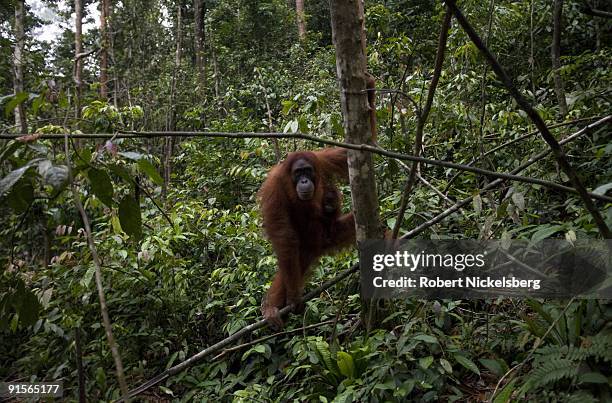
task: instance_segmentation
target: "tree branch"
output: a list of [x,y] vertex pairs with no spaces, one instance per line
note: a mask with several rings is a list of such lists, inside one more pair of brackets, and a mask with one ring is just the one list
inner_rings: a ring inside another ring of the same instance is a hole
[[[237,332],[230,336],[199,352],[183,362],[168,369],[129,392],[127,397],[132,398],[142,393],[152,387],[162,382],[172,376],[182,371],[191,367],[206,357],[222,349],[233,342],[253,332],[266,326],[267,322],[262,319],[243,328]],[[317,296],[322,292],[344,279],[359,269],[359,265],[355,264],[351,268],[304,295],[301,301],[305,302],[312,299]],[[280,315],[285,315],[293,310],[294,305],[289,305],[280,310]],[[116,402],[124,402],[124,399],[120,399]]]
[[[116,138],[149,138],[173,136],[178,137],[214,137],[240,139],[247,138],[284,138],[303,139],[322,144],[355,150],[366,151],[400,160],[413,161],[425,164],[466,171],[503,179],[535,184],[567,192],[578,193],[575,189],[549,181],[521,176],[510,173],[503,173],[446,161],[437,160],[389,151],[367,144],[353,144],[324,139],[311,135],[299,133],[265,133],[243,132],[234,133],[220,132],[127,132],[123,135],[117,135]],[[110,133],[100,134],[80,134],[71,135],[72,138],[111,138],[116,135]],[[586,192],[588,197],[612,203],[612,197],[590,193]],[[46,134],[39,137],[49,139],[60,138],[66,134]],[[612,118],[611,116],[603,119]],[[10,135],[5,137],[12,138]]]
[[[472,201],[473,196],[471,196],[462,200],[426,222],[406,233],[402,238],[409,239],[421,233],[426,229],[434,225]],[[582,129],[570,136],[559,142],[563,145],[587,133],[593,128],[604,122],[612,120],[612,116],[608,116]],[[548,149],[533,156],[527,161],[511,171],[512,174],[516,174],[522,171],[548,155],[552,151]],[[484,187],[481,192],[487,191],[493,189],[505,181],[502,179],[497,179]]]
[[[422,147],[423,130],[429,115],[441,73],[449,30],[452,16],[451,10],[447,8],[441,28],[440,32],[433,76],[428,91],[427,99],[424,107],[419,116],[416,130],[414,148],[414,155],[419,157]],[[399,232],[408,202],[409,197],[416,180],[418,167],[418,161],[414,161],[411,169],[410,174],[405,186],[396,220],[392,234],[392,238],[396,239]]]
[[540,132],[543,138],[549,145],[562,171],[567,175],[583,202],[587,210],[592,216],[603,238],[606,239],[612,238],[612,233],[603,219],[599,211],[594,204],[582,182],[573,168],[569,163],[564,152],[536,110],[532,107],[518,90],[503,68],[489,50],[483,43],[481,39],[457,7],[454,0],[445,0],[445,2],[452,11],[459,23],[475,45],[481,52],[491,65],[494,71],[498,77],[506,87],[508,91],[533,122]]

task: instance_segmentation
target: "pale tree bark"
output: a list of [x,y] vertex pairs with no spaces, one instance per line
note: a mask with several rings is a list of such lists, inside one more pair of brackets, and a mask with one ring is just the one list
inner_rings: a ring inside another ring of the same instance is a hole
[[83,53],[82,42],[82,19],[83,7],[82,0],[75,0],[75,52],[74,69],[75,93],[75,117],[80,120],[81,116],[81,109],[82,87],[82,59],[81,54]]
[[[370,126],[368,95],[366,83],[367,67],[365,48],[365,37],[363,30],[364,15],[361,0],[330,0],[333,42],[336,49],[336,61],[337,73],[340,83],[340,95],[344,129],[346,134],[346,143],[362,144],[370,141],[372,132]],[[363,151],[349,150],[348,155],[349,174],[352,202],[356,227],[356,239],[358,243],[370,239],[381,239],[383,232],[378,213],[378,201],[372,155]],[[362,317],[368,329],[381,319],[380,313],[373,302],[362,297]]]
[[108,59],[110,40],[109,42],[108,21],[110,13],[110,0],[100,0],[100,32],[101,38],[100,61],[100,97],[104,100],[108,100]]
[[554,87],[559,106],[560,113],[563,118],[568,114],[568,107],[566,101],[563,81],[560,74],[559,69],[561,68],[560,57],[560,47],[561,33],[563,0],[554,0],[553,9],[553,37],[551,49],[552,66],[553,70],[554,83]]
[[[25,11],[24,0],[17,0],[15,3],[15,17],[14,28],[15,42],[13,62],[14,76],[14,93],[17,94],[24,91],[23,59],[25,40],[24,22],[25,18]],[[15,123],[21,133],[27,133],[27,124],[24,103],[22,102],[14,109]]]
[[304,40],[306,36],[306,22],[305,17],[304,0],[295,0],[296,8],[296,16],[298,31],[298,35],[300,40]]

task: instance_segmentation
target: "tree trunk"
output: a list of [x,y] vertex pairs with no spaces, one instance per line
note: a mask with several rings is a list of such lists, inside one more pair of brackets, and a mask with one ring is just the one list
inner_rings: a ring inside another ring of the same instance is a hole
[[101,38],[100,61],[100,96],[104,101],[108,101],[108,50],[109,46],[108,29],[107,21],[110,13],[110,0],[101,0],[100,3],[101,10],[100,11],[100,32]]
[[216,56],[215,45],[213,38],[211,33],[209,33],[209,47],[211,54],[213,68],[214,84],[215,98],[218,99],[220,98],[221,78],[218,64]]
[[75,51],[74,70],[75,92],[75,117],[80,120],[81,116],[81,108],[82,86],[82,59],[81,55],[83,51],[82,46],[82,19],[83,7],[82,0],[75,0]]
[[[366,87],[366,70],[365,37],[362,24],[364,17],[361,0],[332,0],[330,4],[333,42],[336,49],[336,59],[337,73],[340,83],[340,94],[344,129],[347,143],[362,144],[370,140],[371,134],[368,97]],[[370,239],[380,239],[383,233],[378,213],[378,202],[372,154],[360,151],[349,150],[348,157],[349,175],[353,210],[355,215],[356,231],[356,239],[358,243]],[[368,329],[380,320],[380,313],[373,302],[362,297],[362,317]]]
[[563,82],[559,70],[561,66],[560,61],[560,46],[563,0],[554,0],[553,9],[553,37],[551,51],[552,64],[553,72],[555,93],[558,100],[559,108],[561,116],[565,117],[568,112]]
[[[24,0],[17,0],[15,3],[15,18],[14,29],[15,41],[13,67],[14,67],[14,91],[15,95],[24,91],[23,62],[23,57],[25,40],[24,23],[25,17]],[[14,110],[15,118],[15,124],[21,133],[27,133],[27,126],[24,102],[20,102]]]
[[[171,131],[176,131],[176,112],[175,107],[176,89],[182,54],[181,50],[182,30],[182,8],[179,2],[177,9],[177,18],[175,30],[176,35],[175,65],[171,84],[169,106],[166,121],[166,130]],[[164,157],[164,183],[162,189],[162,196],[165,198],[167,194],[167,190],[171,174],[171,161],[174,144],[174,138],[170,136],[165,138]]]
[[201,100],[204,99],[204,96],[207,85],[206,78],[206,63],[204,51],[205,40],[204,35],[205,32],[204,27],[204,17],[205,13],[203,0],[194,0],[194,20],[195,18],[194,46],[196,54],[196,64],[198,75],[198,91]]
[[295,0],[296,8],[296,15],[298,31],[298,35],[300,40],[304,40],[306,36],[306,26],[304,6],[304,0]]

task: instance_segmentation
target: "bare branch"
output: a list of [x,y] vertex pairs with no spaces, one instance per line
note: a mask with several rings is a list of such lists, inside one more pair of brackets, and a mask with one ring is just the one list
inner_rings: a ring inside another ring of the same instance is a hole
[[[422,111],[419,115],[415,137],[414,150],[414,156],[420,156],[422,145],[423,132],[433,101],[441,73],[449,30],[452,16],[451,10],[447,8],[441,28],[440,32],[433,76],[429,87],[427,99],[424,107]],[[405,186],[396,220],[392,234],[393,239],[397,238],[407,206],[409,197],[416,180],[418,167],[418,161],[414,161],[411,168],[410,175]]]
[[[522,141],[535,135],[540,132],[537,130],[525,134],[507,142],[495,147],[481,155],[477,156],[468,163],[466,165],[470,166],[481,159],[501,149]],[[549,129],[570,125],[586,121],[596,120],[600,119],[595,125],[606,123],[608,118],[612,117],[611,115],[603,119],[601,116],[596,116],[597,117],[584,118],[573,120],[568,122],[564,122],[556,124],[549,126]],[[450,188],[452,184],[462,172],[458,172],[449,180],[443,192],[446,193]],[[591,125],[591,129],[595,126]]]
[[[471,196],[462,200],[426,222],[406,233],[402,238],[407,239],[412,238],[421,233],[426,229],[434,225],[472,201],[473,196]],[[563,145],[589,132],[595,127],[605,122],[608,122],[612,120],[612,115],[604,118],[599,121],[587,126],[574,134],[561,141],[560,144]],[[551,151],[549,148],[533,156],[527,161],[511,171],[512,174],[516,174],[522,171],[548,155]],[[502,179],[497,179],[484,187],[481,192],[487,191],[493,189],[505,181]]]
[[[400,160],[413,161],[425,164],[466,171],[502,179],[535,184],[567,192],[578,193],[575,189],[549,181],[521,176],[511,173],[503,173],[446,161],[437,160],[389,151],[367,144],[353,144],[340,142],[300,133],[265,133],[243,132],[234,133],[220,132],[126,132],[122,135],[107,134],[79,134],[69,135],[73,138],[114,138],[135,138],[174,137],[214,137],[240,139],[247,138],[285,138],[302,139],[322,144],[355,150],[366,151]],[[608,202],[612,202],[612,197],[590,193],[586,192],[589,197]],[[58,138],[66,134],[44,134],[39,137],[51,139]],[[606,121],[612,119],[612,115],[601,120]],[[8,135],[3,138],[13,138],[13,135]]]

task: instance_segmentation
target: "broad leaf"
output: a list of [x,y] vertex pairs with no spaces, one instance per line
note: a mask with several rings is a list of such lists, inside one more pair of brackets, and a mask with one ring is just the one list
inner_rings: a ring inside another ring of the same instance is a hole
[[63,165],[55,165],[46,170],[43,176],[44,183],[51,186],[55,189],[59,189],[67,183],[68,179],[68,170],[67,166]]
[[92,189],[93,194],[98,198],[106,205],[110,207],[113,205],[113,196],[114,192],[112,183],[109,176],[105,171],[93,168],[91,168],[87,173]]
[[474,362],[467,358],[459,354],[454,354],[454,357],[457,362],[469,370],[477,374],[478,375],[480,375],[480,372],[478,368]]
[[132,238],[136,240],[140,239],[142,235],[142,226],[140,206],[131,195],[126,195],[121,201],[119,205],[119,217],[122,229]]
[[154,183],[158,185],[162,185],[164,181],[156,169],[151,162],[144,158],[138,160],[138,165],[139,169],[145,173]]
[[349,379],[353,379],[355,375],[355,366],[351,355],[340,350],[337,354],[337,363],[340,373]]
[[32,166],[31,164],[28,164],[11,172],[4,177],[5,178],[0,179],[0,196],[2,196],[10,190],[19,180]]
[[7,119],[10,115],[10,114],[18,105],[22,103],[28,99],[28,93],[26,92],[20,92],[13,96],[13,97],[5,106],[4,113],[5,111],[5,116]]
[[34,196],[34,190],[32,184],[26,177],[16,183],[12,190],[8,193],[7,197],[8,205],[17,213],[23,213],[31,204],[33,200]]

